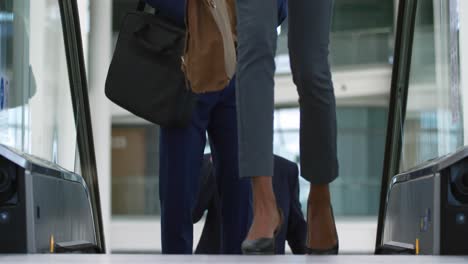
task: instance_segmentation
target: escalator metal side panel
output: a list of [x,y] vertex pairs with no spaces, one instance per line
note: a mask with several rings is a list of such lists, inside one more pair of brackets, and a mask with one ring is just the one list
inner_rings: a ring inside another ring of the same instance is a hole
[[385,216],[388,192],[391,178],[398,173],[398,165],[400,161],[400,156],[402,144],[402,129],[404,120],[406,113],[406,105],[408,93],[409,75],[409,70],[411,65],[412,47],[415,26],[416,14],[417,0],[399,1],[397,24],[395,42],[394,65],[393,64],[388,119],[384,160],[384,164],[382,174],[380,198],[378,220],[375,249],[375,254],[380,254],[380,250],[383,245],[383,237]]
[[106,250],[99,189],[98,178],[91,121],[90,107],[88,95],[88,88],[86,75],[80,26],[78,12],[78,8],[76,0],[59,0],[64,36],[68,68],[70,79],[70,83],[75,119],[77,126],[77,138],[81,164],[81,172],[83,177],[89,188],[90,199],[93,211],[96,243],[100,253],[105,253]]

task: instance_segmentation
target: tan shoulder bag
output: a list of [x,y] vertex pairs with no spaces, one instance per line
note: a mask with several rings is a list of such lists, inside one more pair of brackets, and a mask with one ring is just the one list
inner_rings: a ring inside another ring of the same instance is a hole
[[187,0],[186,13],[187,35],[185,52],[182,67],[192,89],[196,93],[202,93],[222,90],[234,76],[236,69],[236,48],[235,41],[236,11],[235,0]]

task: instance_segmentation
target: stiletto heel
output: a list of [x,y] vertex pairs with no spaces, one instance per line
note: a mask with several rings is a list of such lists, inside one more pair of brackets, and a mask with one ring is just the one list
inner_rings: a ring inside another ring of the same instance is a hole
[[[338,234],[336,228],[335,218],[334,216],[333,209],[330,205],[330,209],[332,214],[333,223],[335,227],[336,241],[337,241],[336,245],[328,249],[316,249],[310,248],[306,246],[306,254],[311,255],[338,255],[339,249],[339,241]],[[308,213],[307,216],[308,218]]]
[[283,224],[283,218],[284,218],[282,210],[278,207],[278,211],[280,218],[279,224],[275,230],[273,238],[261,238],[253,240],[244,240],[241,247],[244,255],[275,255],[275,242],[277,235],[281,232]]

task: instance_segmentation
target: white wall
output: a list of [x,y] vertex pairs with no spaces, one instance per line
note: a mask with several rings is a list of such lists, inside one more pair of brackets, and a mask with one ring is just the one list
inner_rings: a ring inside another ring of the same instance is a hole
[[[332,73],[335,94],[338,106],[350,105],[387,106],[390,89],[391,77],[391,66],[377,66],[360,69],[334,70]],[[298,104],[298,96],[296,87],[293,82],[291,75],[281,75],[275,77],[275,105],[285,105]]]
[[88,60],[89,66],[89,78],[91,113],[94,140],[101,199],[102,213],[107,250],[108,254],[110,251],[110,244],[111,194],[110,148],[111,134],[111,119],[109,102],[104,94],[104,87],[107,71],[111,56],[111,34],[112,4],[112,0],[92,0],[90,3],[90,22],[89,45],[89,56]]

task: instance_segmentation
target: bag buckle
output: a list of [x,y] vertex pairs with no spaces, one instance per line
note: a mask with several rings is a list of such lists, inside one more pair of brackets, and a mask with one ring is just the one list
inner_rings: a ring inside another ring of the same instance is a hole
[[207,0],[207,1],[210,6],[211,7],[215,9],[216,9],[216,4],[214,0]]

